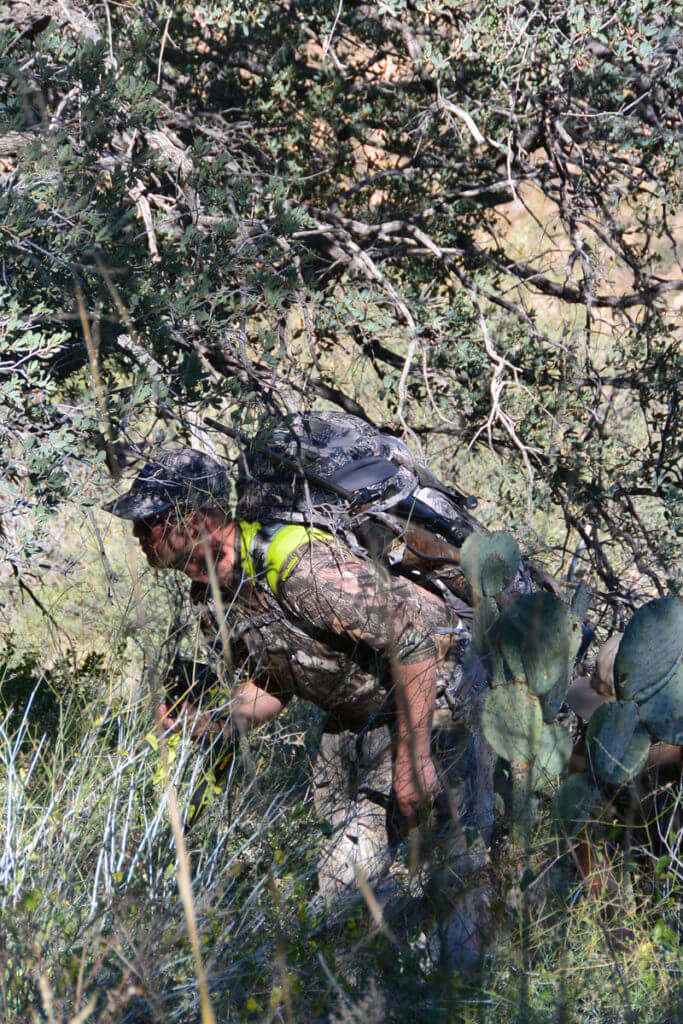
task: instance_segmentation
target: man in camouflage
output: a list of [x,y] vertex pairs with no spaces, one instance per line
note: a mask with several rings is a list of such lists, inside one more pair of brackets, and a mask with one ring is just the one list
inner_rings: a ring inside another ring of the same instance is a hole
[[[127,494],[106,506],[110,513],[133,521],[133,532],[152,567],[181,570],[193,581],[193,589],[218,586],[228,616],[217,628],[226,636],[241,679],[230,705],[231,720],[242,732],[277,715],[295,695],[312,702],[325,711],[325,729],[314,773],[315,803],[318,814],[332,824],[332,833],[322,853],[319,874],[320,890],[329,896],[353,883],[359,873],[370,880],[384,878],[394,852],[387,830],[392,802],[406,821],[441,790],[446,777],[450,811],[461,825],[472,826],[486,837],[492,814],[491,755],[475,725],[484,676],[474,658],[463,673],[463,651],[469,634],[457,615],[436,595],[351,552],[339,539],[320,530],[304,530],[305,542],[286,545],[285,557],[273,567],[270,547],[264,552],[258,524],[234,521],[229,508],[230,480],[218,462],[190,449],[165,454],[144,469]],[[435,705],[446,755],[438,772],[432,756]],[[466,737],[459,761],[445,736],[459,732]],[[460,851],[471,867],[481,868],[483,857]],[[170,727],[176,718],[165,705],[161,711]],[[454,721],[453,706],[460,704],[461,722]],[[207,725],[198,719],[197,732]]]

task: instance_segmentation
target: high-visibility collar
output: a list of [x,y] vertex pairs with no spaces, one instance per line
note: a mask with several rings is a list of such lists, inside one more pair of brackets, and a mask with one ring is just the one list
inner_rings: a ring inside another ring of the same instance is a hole
[[295,553],[306,544],[316,541],[329,541],[333,539],[332,534],[316,527],[311,527],[300,524],[276,524],[264,526],[258,522],[239,521],[241,536],[241,562],[245,575],[254,582],[264,575],[273,594],[277,599],[279,583],[287,578],[302,556]]

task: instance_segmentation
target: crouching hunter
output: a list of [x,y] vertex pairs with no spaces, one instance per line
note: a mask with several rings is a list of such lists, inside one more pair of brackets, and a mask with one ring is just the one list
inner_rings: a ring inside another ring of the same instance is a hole
[[[324,732],[313,775],[316,812],[333,825],[318,866],[321,893],[331,897],[353,883],[359,873],[378,884],[386,877],[396,843],[391,822],[411,820],[422,805],[435,799],[443,820],[457,818],[450,885],[461,887],[471,903],[483,865],[492,812],[491,755],[476,724],[484,678],[476,658],[464,657],[469,635],[461,619],[439,596],[355,554],[331,533],[301,524],[271,524],[266,528],[230,517],[230,477],[216,460],[188,448],[163,454],[144,468],[127,493],[105,507],[113,515],[132,521],[133,532],[152,568],[178,570],[199,586],[220,588],[223,607],[230,610],[220,630],[229,639],[231,656],[243,679],[230,703],[232,724],[242,733],[278,715],[294,696],[313,702],[325,712]],[[199,713],[187,704],[181,710],[161,707],[166,726],[172,726],[178,713]],[[469,912],[455,928],[467,932],[479,914]],[[484,838],[472,844],[472,829]],[[463,825],[468,829],[469,842],[465,845]],[[470,942],[464,932],[457,941]]]

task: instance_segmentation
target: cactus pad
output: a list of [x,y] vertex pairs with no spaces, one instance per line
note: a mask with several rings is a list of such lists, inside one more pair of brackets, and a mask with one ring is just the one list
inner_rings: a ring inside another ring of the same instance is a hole
[[529,765],[538,751],[541,741],[543,725],[541,707],[537,698],[531,694],[526,686],[517,684],[503,686],[490,691],[487,695],[482,714],[482,725],[485,737],[497,754],[509,761],[518,761]]
[[499,593],[512,583],[518,571],[520,560],[519,548],[514,538],[505,531],[499,531],[489,536],[475,533],[468,536],[461,548],[460,557],[461,568],[478,598],[490,597]]
[[544,722],[549,723],[553,722],[557,717],[561,709],[567,695],[569,688],[570,677],[569,664],[564,674],[554,686],[547,692],[538,696],[541,704]]
[[540,695],[549,692],[564,679],[570,662],[575,656],[581,642],[581,625],[567,606],[548,593],[539,592],[515,598],[504,610],[497,623],[496,631],[503,655],[512,675],[517,679],[525,679],[533,693]]
[[557,793],[554,803],[554,807],[557,824],[560,834],[569,837],[575,836],[585,825],[591,817],[592,811],[600,796],[598,789],[586,774],[569,776],[562,784]]
[[638,704],[638,712],[641,720],[647,728],[658,740],[676,745],[683,745],[683,663],[679,663],[677,668],[664,687],[647,700]]
[[615,661],[614,674],[617,696],[624,700],[635,700],[640,704],[649,700],[665,688],[676,672],[683,653],[683,605],[677,598],[670,596],[648,602],[637,611],[626,627]]
[[568,731],[559,723],[543,724],[540,745],[534,760],[531,772],[530,786],[531,790],[537,790],[545,787],[566,770],[572,752],[572,740]]
[[620,784],[633,778],[645,766],[650,746],[650,741],[647,731],[639,720],[637,707],[634,701],[618,702],[601,705],[590,718],[586,735],[587,751],[596,774],[604,781],[611,784]]
[[474,611],[472,631],[472,645],[481,658],[487,669],[489,679],[493,685],[499,684],[504,681],[504,668],[502,656],[495,641],[492,631],[494,625],[498,617],[498,609],[494,601],[490,598],[483,598],[478,603]]

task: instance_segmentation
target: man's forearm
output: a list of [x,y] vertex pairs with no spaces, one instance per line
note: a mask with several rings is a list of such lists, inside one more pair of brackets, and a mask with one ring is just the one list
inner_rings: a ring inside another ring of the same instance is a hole
[[438,791],[439,785],[437,775],[431,758],[430,743],[436,684],[435,662],[431,658],[419,663],[397,665],[394,670],[397,711],[397,741],[393,769],[393,783],[399,809],[402,814],[410,817],[426,798]]
[[192,739],[204,741],[216,737],[221,730],[227,739],[231,738],[234,726],[242,734],[248,732],[251,728],[276,716],[285,707],[285,701],[248,681],[239,687],[232,700],[230,709],[216,717],[207,711],[202,711],[201,707],[186,700],[171,708],[165,703],[160,704],[156,712],[163,727],[169,730],[179,728],[181,717],[186,715]]
[[436,676],[434,660],[430,658],[422,662],[411,664],[400,664],[395,667],[393,673],[396,690],[398,746],[410,746],[416,753],[428,754],[429,750],[436,689]]
[[247,681],[239,687],[231,704],[231,718],[241,734],[245,733],[255,726],[271,719],[282,711],[285,702],[277,696],[257,686],[252,681]]

